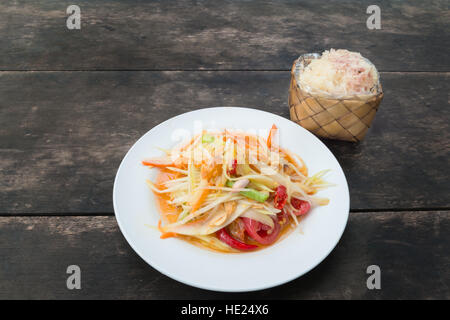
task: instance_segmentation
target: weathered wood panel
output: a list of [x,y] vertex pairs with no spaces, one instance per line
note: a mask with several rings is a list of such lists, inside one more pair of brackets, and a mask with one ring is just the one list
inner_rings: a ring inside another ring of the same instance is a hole
[[[159,123],[173,116],[199,108],[226,105],[257,108],[288,117],[287,94],[289,79],[289,72],[43,72],[7,72],[0,75],[0,214],[27,213],[112,213],[112,187],[115,174],[121,160],[130,146],[144,133]],[[331,141],[326,142],[341,163],[349,181],[352,210],[360,210],[399,208],[447,208],[450,202],[448,191],[450,138],[448,104],[449,74],[418,74],[391,73],[382,75],[386,96],[366,140],[359,144]]]
[[[359,51],[370,59],[383,71],[450,71],[450,60],[448,56],[450,41],[448,0],[423,1],[376,1],[381,8],[382,30],[370,30],[366,27],[367,9],[374,1],[329,1],[323,0],[287,1],[152,1],[130,0],[117,1],[87,0],[70,1],[66,0],[27,1],[3,0],[0,4],[0,70],[40,70],[145,69],[149,70],[228,69],[288,70],[299,53],[313,52],[331,48],[346,48]],[[81,30],[70,31],[66,27],[66,7],[75,3],[81,7]]]
[[[450,241],[450,211],[440,212],[352,213],[344,235],[337,247],[327,259],[307,275],[282,286],[253,293],[229,294],[201,290],[176,282],[161,274],[149,266],[135,254],[125,241],[118,228],[114,217],[0,217],[0,299],[99,299],[214,299],[218,298],[301,299],[449,299],[450,269],[449,247]],[[81,267],[81,290],[66,290],[66,267],[73,264]],[[374,264],[381,268],[381,290],[368,290],[366,286],[366,267]]]

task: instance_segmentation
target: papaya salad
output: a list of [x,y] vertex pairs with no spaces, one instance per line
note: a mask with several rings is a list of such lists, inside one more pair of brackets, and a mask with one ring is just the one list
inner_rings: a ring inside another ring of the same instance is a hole
[[301,158],[278,145],[278,128],[274,125],[270,130],[267,139],[251,134],[226,130],[219,132],[203,132],[195,136],[187,142],[170,150],[162,150],[166,153],[162,157],[143,159],[142,165],[159,169],[155,182],[147,180],[147,184],[155,195],[160,208],[161,217],[158,226],[162,239],[176,237],[197,245],[217,251],[231,253],[252,251],[269,246],[289,234],[314,207],[328,204],[328,199],[318,197],[315,193],[331,185],[323,179],[326,169],[309,177],[307,167]]

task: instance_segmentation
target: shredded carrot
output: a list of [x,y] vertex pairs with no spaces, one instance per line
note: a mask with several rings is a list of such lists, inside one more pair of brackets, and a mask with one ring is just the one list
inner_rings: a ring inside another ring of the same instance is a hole
[[301,157],[297,156],[297,159],[301,162],[302,166],[299,170],[300,172],[306,176],[308,176],[308,170],[306,165]]
[[269,149],[272,148],[272,143],[275,135],[278,129],[276,125],[274,124],[273,124],[271,129],[270,130],[267,140],[267,145]]
[[176,237],[177,235],[176,233],[170,232],[166,232],[168,233],[164,233],[159,237],[162,239],[170,238],[172,237]]
[[164,239],[172,237],[176,237],[177,235],[176,233],[172,232],[164,232],[164,231],[161,225],[161,218],[158,223],[158,230],[162,233],[160,237],[162,239]]
[[304,162],[301,158],[297,156],[297,157],[302,163],[302,167],[300,167],[297,161],[291,157],[290,153],[285,151],[286,150],[281,149],[281,150],[286,158],[286,160],[295,166],[303,175],[308,176],[308,171],[306,166]]
[[172,166],[174,165],[170,158],[166,157],[156,157],[154,158],[149,158],[142,161],[142,164],[146,166],[157,167],[163,167]]

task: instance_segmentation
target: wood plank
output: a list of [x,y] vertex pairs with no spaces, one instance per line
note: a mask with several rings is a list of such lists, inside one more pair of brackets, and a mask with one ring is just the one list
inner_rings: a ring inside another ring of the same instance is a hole
[[[133,252],[119,231],[114,217],[0,217],[0,299],[189,299],[249,298],[264,299],[270,298],[285,299],[450,299],[450,260],[448,255],[450,240],[450,211],[436,212],[386,212],[352,213],[346,230],[342,239],[330,256],[315,269],[299,279],[278,287],[253,293],[229,294],[200,290],[177,282],[161,274],[149,266]],[[66,267],[73,264],[81,267],[82,290],[66,290]],[[374,264],[381,268],[381,290],[368,290],[366,286],[366,268]]]
[[374,62],[381,71],[450,71],[450,60],[448,54],[450,43],[448,4],[446,0],[423,1],[417,0],[407,2],[388,0],[376,1],[381,10],[381,30],[370,30],[365,26],[369,15],[365,12],[372,1],[329,1],[323,0],[285,1],[205,1],[195,2],[187,0],[169,1],[149,1],[131,0],[121,1],[79,0],[75,3],[81,7],[81,30],[67,30],[66,25],[66,9],[73,1],[49,0],[34,2],[3,0],[0,4],[0,70],[71,70],[140,69],[155,70],[222,69],[285,70],[290,68],[294,59],[301,53],[321,51],[330,48],[344,48],[359,51]]
[[[112,187],[115,174],[121,160],[131,145],[144,133],[161,122],[181,113],[204,107],[231,105],[262,109],[288,118],[287,94],[289,79],[289,72],[5,72],[0,74],[0,198],[0,214],[32,213],[112,213]],[[449,153],[450,147],[448,102],[445,93],[449,91],[449,74],[401,73],[381,74],[386,96],[366,140],[359,144],[333,141],[326,142],[341,163],[348,179],[351,196],[351,209],[356,210],[411,208],[446,208],[450,202],[447,185],[449,180]]]

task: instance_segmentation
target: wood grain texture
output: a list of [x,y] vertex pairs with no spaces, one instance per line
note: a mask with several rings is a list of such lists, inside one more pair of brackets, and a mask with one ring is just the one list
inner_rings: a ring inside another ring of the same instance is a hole
[[[228,294],[202,290],[181,284],[161,274],[149,266],[132,251],[119,231],[114,217],[0,217],[0,299],[208,299],[239,298],[281,299],[449,299],[450,269],[449,247],[450,241],[450,211],[435,212],[388,212],[352,213],[343,238],[330,256],[315,269],[302,277],[282,286],[252,293]],[[66,267],[73,264],[80,265],[82,290],[66,290]],[[366,267],[374,264],[381,268],[381,290],[368,290],[366,286]]]
[[301,53],[321,51],[330,48],[345,48],[358,51],[373,61],[380,71],[450,71],[450,60],[448,54],[450,43],[448,0],[420,1],[404,1],[384,0],[375,2],[381,8],[382,30],[370,30],[366,27],[367,9],[374,1],[329,1],[323,0],[285,1],[153,1],[131,0],[114,1],[94,0],[79,0],[75,3],[81,7],[81,30],[72,31],[66,28],[66,8],[74,2],[67,0],[26,1],[21,0],[3,0],[0,4],[0,70],[106,70],[140,69],[154,70],[219,69],[288,70],[293,62]]
[[[112,213],[112,189],[114,176],[122,158],[130,147],[140,136],[159,123],[178,114],[200,108],[227,105],[255,108],[272,112],[289,118],[287,102],[290,72],[5,72],[0,74],[0,214],[77,213]],[[448,103],[449,74],[407,73],[382,73],[385,96],[374,122],[364,141],[358,144],[334,141],[325,141],[340,162],[348,179],[353,210],[372,210],[408,208],[448,208],[450,201],[448,192],[450,139]]]

